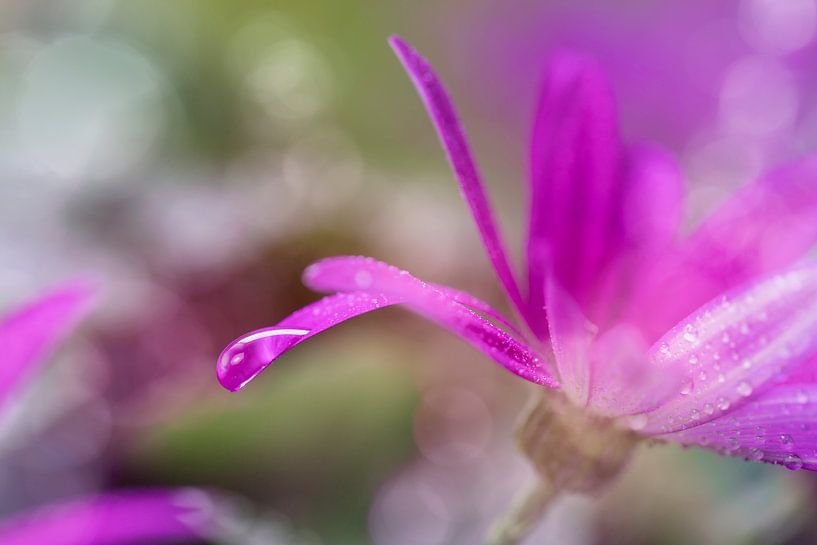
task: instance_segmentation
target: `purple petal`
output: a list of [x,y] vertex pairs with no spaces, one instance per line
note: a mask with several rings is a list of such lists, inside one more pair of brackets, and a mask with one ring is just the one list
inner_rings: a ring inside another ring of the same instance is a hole
[[743,457],[749,460],[781,464],[790,469],[804,469],[817,470],[817,383],[787,384],[776,386],[734,411],[696,427],[662,436],[689,445],[696,445],[716,450],[722,454]]
[[202,538],[212,520],[214,507],[208,496],[202,492],[194,490],[151,490],[112,493],[47,507],[4,521],[0,525],[0,543],[7,545],[145,545],[151,543],[174,543]]
[[92,290],[87,284],[70,284],[57,289],[6,316],[0,326],[0,344],[3,348],[2,366],[0,364],[0,405],[33,373],[37,365],[45,355],[60,339],[72,329],[88,308],[92,295]]
[[[668,265],[663,273],[657,272],[652,276],[661,280],[644,299],[662,300],[649,309],[653,324],[660,328],[669,327],[695,308],[716,295],[752,279],[787,266],[804,255],[817,242],[817,157],[811,157],[772,172],[744,187],[722,205],[685,241],[675,262]],[[672,298],[655,296],[668,292],[675,294]]]
[[522,316],[527,318],[528,314],[523,304],[518,285],[509,263],[479,172],[470,152],[469,147],[453,106],[442,84],[428,63],[407,43],[401,37],[393,36],[389,41],[419,93],[434,124],[461,188],[462,193],[470,208],[491,261],[509,297]]
[[683,369],[688,382],[679,396],[648,415],[649,421],[644,428],[644,433],[667,433],[695,426],[718,417],[751,401],[753,397],[777,383],[784,381],[817,354],[817,264],[810,262],[718,298],[679,323],[651,348],[651,356],[658,367]]
[[[354,317],[385,306],[404,304],[412,310],[460,336],[512,372],[535,383],[555,387],[556,383],[541,358],[526,345],[458,301],[456,295],[439,289],[418,279],[403,271],[363,258],[341,258],[322,262],[308,268],[305,274],[307,283],[319,289],[348,289],[352,285],[369,285],[369,290],[351,291],[326,297],[292,314],[273,327],[254,331],[235,340],[220,355],[217,368],[219,380],[224,387],[233,391],[238,390],[267,367],[282,354],[307,339],[331,327]],[[349,268],[344,271],[344,262]]]
[[[531,143],[531,209],[527,252],[529,281],[529,303],[532,309],[541,309],[544,303],[545,272],[553,267],[558,281],[585,310],[593,299],[592,292],[607,256],[614,250],[607,243],[618,203],[616,183],[619,166],[619,145],[613,97],[597,65],[584,58],[565,54],[553,62],[548,80],[541,93]],[[543,323],[536,323],[536,333],[544,335]]]
[[[370,257],[358,256],[340,256],[320,260],[306,269],[303,276],[304,283],[313,290],[321,292],[338,292],[365,291],[381,293],[402,293],[405,289],[405,278],[409,273],[396,267]],[[426,284],[441,292],[455,301],[490,317],[513,331],[517,336],[521,336],[519,330],[506,318],[484,301],[466,292],[437,284]]]

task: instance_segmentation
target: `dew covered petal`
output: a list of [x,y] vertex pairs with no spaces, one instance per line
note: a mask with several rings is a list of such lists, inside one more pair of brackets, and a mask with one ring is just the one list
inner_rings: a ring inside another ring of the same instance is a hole
[[715,450],[723,454],[744,458],[748,460],[779,464],[790,469],[803,469],[817,470],[817,383],[776,385],[735,410],[696,427],[660,436],[689,445],[695,445]]
[[[226,389],[237,391],[277,359],[280,355],[309,338],[349,319],[382,307],[403,304],[410,309],[458,335],[512,372],[534,383],[550,386],[557,386],[544,361],[526,345],[507,332],[458,301],[458,292],[441,290],[416,278],[405,272],[365,258],[340,258],[320,262],[308,268],[304,275],[306,283],[321,290],[346,289],[350,286],[347,282],[368,284],[370,290],[376,286],[384,291],[348,291],[328,296],[297,311],[273,327],[257,330],[234,340],[220,355],[217,366],[219,380]],[[340,271],[344,263],[350,268],[347,272]]]
[[7,315],[0,324],[0,344],[3,348],[2,366],[0,364],[0,406],[8,398],[35,369],[49,350],[74,327],[87,310],[93,296],[93,290],[88,283],[73,283],[61,286]]
[[441,82],[427,61],[400,37],[392,36],[389,41],[420,95],[439,136],[459,184],[463,195],[470,208],[491,262],[510,299],[522,316],[527,319],[528,313],[524,305],[515,276],[510,266],[506,251],[493,215],[479,171],[473,158],[462,127],[449,97]]
[[135,545],[184,542],[203,539],[212,524],[215,514],[215,508],[212,500],[206,493],[193,489],[115,492],[45,507],[0,522],[0,543],[7,545]]
[[655,365],[664,368],[683,369],[690,385],[688,390],[649,414],[649,422],[644,429],[645,433],[667,433],[699,425],[743,406],[774,385],[782,382],[817,355],[817,264],[811,261],[729,293],[707,304],[673,328],[651,348],[650,353]]

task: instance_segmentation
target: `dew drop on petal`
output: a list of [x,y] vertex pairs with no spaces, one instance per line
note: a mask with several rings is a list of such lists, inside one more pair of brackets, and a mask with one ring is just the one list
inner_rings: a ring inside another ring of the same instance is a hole
[[794,442],[791,436],[787,434],[783,434],[778,437],[781,446],[786,450],[793,450],[794,446]]
[[755,461],[759,461],[763,460],[764,456],[764,454],[762,450],[758,448],[751,448],[749,451],[749,459]]
[[803,461],[798,455],[794,454],[787,454],[783,461],[783,464],[787,469],[795,471],[801,469],[803,466]]
[[710,415],[714,414],[715,410],[715,408],[712,404],[708,403],[706,403],[703,407],[703,411],[706,415]]
[[683,338],[688,342],[694,344],[698,342],[698,330],[693,324],[689,323],[684,328]]
[[239,390],[281,354],[292,346],[296,339],[310,333],[308,329],[273,327],[252,332],[237,339],[224,349],[218,359],[217,370],[220,382],[227,388],[233,391]]
[[719,397],[717,401],[717,406],[720,410],[725,411],[729,409],[730,407],[730,403],[728,399],[724,397]]
[[628,418],[627,423],[631,430],[635,431],[639,431],[645,428],[648,422],[648,417],[643,414],[638,414],[640,415],[635,415]]
[[736,389],[737,393],[743,397],[747,397],[752,394],[753,390],[752,386],[746,381],[741,381],[738,385]]
[[694,366],[698,365],[699,361],[698,357],[694,354],[693,354],[689,356],[689,360],[688,360],[690,365]]

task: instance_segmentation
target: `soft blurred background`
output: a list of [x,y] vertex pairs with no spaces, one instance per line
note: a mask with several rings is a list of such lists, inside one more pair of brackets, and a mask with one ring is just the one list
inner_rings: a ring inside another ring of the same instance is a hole
[[[563,48],[596,55],[614,83],[625,138],[656,141],[680,158],[688,180],[688,226],[742,183],[771,165],[817,148],[817,6],[816,0],[619,0],[452,0],[429,2],[250,0],[2,0],[0,15],[0,308],[6,308],[65,278],[92,273],[106,286],[96,311],[0,424],[0,515],[94,490],[147,485],[198,485],[231,493],[239,516],[221,538],[227,544],[471,545],[533,476],[511,445],[513,425],[532,390],[453,337],[397,309],[363,317],[300,347],[239,394],[222,391],[215,379],[215,359],[223,345],[242,333],[272,323],[316,297],[300,285],[300,271],[314,259],[333,254],[368,254],[410,270],[423,278],[469,290],[507,309],[421,104],[384,40],[391,32],[405,35],[431,59],[454,95],[480,160],[512,251],[519,255],[523,225],[526,144],[534,98],[548,57]],[[565,498],[530,541],[539,544],[809,544],[817,542],[815,477],[671,447],[642,449],[626,475],[599,500]]]

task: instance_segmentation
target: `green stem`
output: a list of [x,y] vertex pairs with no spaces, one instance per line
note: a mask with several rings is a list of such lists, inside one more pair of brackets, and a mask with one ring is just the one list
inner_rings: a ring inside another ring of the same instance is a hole
[[497,521],[491,530],[484,545],[516,545],[526,538],[529,534],[542,519],[551,505],[559,495],[560,491],[549,483],[539,479],[536,485],[523,496],[519,498],[508,513],[502,518]]

